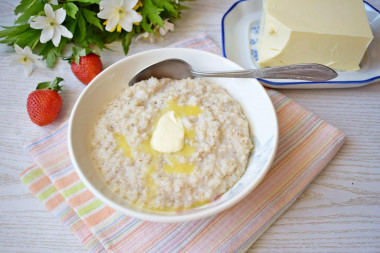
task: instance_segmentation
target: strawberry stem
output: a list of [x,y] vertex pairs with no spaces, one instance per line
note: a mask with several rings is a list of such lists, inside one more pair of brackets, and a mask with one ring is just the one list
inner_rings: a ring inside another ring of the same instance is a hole
[[42,82],[37,85],[36,90],[43,89],[47,89],[54,90],[58,92],[62,90],[63,85],[59,85],[60,82],[63,81],[64,81],[64,79],[60,77],[56,77],[52,82]]
[[74,62],[78,65],[79,65],[80,57],[85,56],[91,53],[95,54],[99,56],[101,55],[96,51],[92,50],[88,48],[82,48],[74,46],[73,45],[72,51],[72,55],[68,58],[67,59],[71,65],[72,62]]

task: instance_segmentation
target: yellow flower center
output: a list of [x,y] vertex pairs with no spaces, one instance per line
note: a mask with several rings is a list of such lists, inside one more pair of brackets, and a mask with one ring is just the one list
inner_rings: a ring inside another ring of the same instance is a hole
[[19,58],[19,63],[23,65],[25,65],[29,64],[29,62],[30,60],[25,56],[21,58]]
[[126,12],[123,8],[120,8],[116,10],[116,11],[119,16],[119,18],[123,18],[121,17],[125,16]]
[[56,24],[55,20],[50,18],[47,20],[47,25],[51,27],[54,27]]

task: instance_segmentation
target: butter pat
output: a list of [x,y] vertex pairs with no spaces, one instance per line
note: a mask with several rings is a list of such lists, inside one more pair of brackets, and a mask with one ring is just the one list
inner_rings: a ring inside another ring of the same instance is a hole
[[337,70],[360,70],[359,64],[367,48],[373,37],[368,21],[362,0],[264,0],[264,8],[258,45],[258,62],[261,67],[269,67],[301,63],[319,63],[330,67]]
[[157,151],[165,153],[170,153],[179,151],[183,148],[184,144],[184,136],[185,134],[183,124],[181,119],[176,116],[174,111],[169,111],[162,116],[159,120],[151,138],[150,143],[152,148]]

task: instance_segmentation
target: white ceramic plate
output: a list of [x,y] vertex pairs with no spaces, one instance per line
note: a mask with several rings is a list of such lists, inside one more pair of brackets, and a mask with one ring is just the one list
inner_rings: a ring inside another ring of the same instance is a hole
[[[241,0],[232,5],[222,18],[222,36],[223,52],[224,56],[240,65],[246,69],[252,69],[259,68],[255,61],[255,57],[257,61],[257,53],[256,44],[258,36],[259,26],[262,13],[262,0]],[[380,15],[379,11],[368,3],[364,1],[365,8],[374,37],[361,63],[361,69],[358,71],[338,71],[339,76],[331,81],[323,82],[314,82],[290,80],[258,79],[266,86],[276,88],[347,88],[363,86],[372,82],[380,78],[380,59],[379,55],[380,49]]]
[[113,98],[119,94],[122,89],[128,87],[129,80],[139,71],[159,61],[170,58],[178,58],[183,59],[198,69],[207,71],[226,70],[237,70],[242,69],[237,64],[223,57],[210,53],[193,49],[179,49],[174,48],[148,51],[127,57],[104,70],[88,85],[77,101],[70,117],[68,135],[69,151],[72,162],[78,174],[87,187],[101,200],[113,208],[133,217],[158,222],[180,222],[202,218],[214,215],[232,206],[241,200],[257,186],[269,169],[276,151],[278,140],[278,130],[276,114],[271,101],[261,84],[256,79],[232,79],[214,78],[209,80],[227,89],[232,96],[240,102],[250,124],[255,147],[251,155],[246,172],[240,180],[226,193],[218,199],[206,205],[186,211],[167,213],[161,212],[145,211],[135,207],[111,191],[99,174],[91,159],[90,134],[92,128],[107,103]]

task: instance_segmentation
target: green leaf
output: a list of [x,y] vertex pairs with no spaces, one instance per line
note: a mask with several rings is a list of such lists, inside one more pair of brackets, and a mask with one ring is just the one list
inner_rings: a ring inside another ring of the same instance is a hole
[[23,48],[26,46],[30,46],[28,47],[33,48],[35,44],[37,44],[40,39],[41,31],[42,30],[37,30],[30,28],[25,31],[17,36],[17,38],[15,42],[17,44],[21,47]]
[[56,48],[51,41],[48,41],[48,42],[44,44],[39,53],[41,55],[43,55],[43,59],[45,59],[49,68],[52,68],[54,65],[57,59],[57,56],[60,56],[59,49],[60,48]]
[[15,44],[16,38],[7,38],[5,39],[0,40],[0,43],[7,44],[11,46],[13,46],[14,42]]
[[56,77],[52,82],[46,81],[48,82],[42,82],[37,85],[36,90],[45,89],[54,90],[58,92],[61,91],[63,86],[58,84],[63,81],[64,81],[64,79],[60,77]]
[[101,55],[96,51],[92,50],[88,48],[82,48],[74,46],[72,49],[72,54],[69,58],[65,59],[68,60],[70,64],[73,62],[75,62],[78,66],[80,62],[80,57],[85,56],[91,53],[95,54],[99,56]]
[[51,50],[47,53],[46,58],[47,66],[50,68],[52,68],[54,65],[56,61],[57,57],[55,50]]
[[93,26],[89,26],[91,27],[88,27],[86,35],[86,40],[90,43],[95,44],[98,48],[102,50],[104,47],[101,34],[104,33],[100,31],[100,30]]
[[126,56],[128,53],[129,49],[132,39],[135,34],[134,30],[130,31],[132,32],[125,33],[123,34],[122,39],[121,41],[124,53]]
[[66,19],[64,23],[65,27],[73,34],[75,33],[76,28],[78,24],[77,20],[69,17],[67,18]]
[[62,37],[61,36],[61,40],[59,46],[57,48],[57,55],[60,56],[61,56],[61,53],[64,48],[68,42],[68,38]]
[[73,47],[72,50],[72,56],[70,60],[69,58],[69,61],[70,65],[73,61],[78,65],[79,65],[80,57],[80,52],[79,54],[80,48],[76,47]]
[[99,4],[100,0],[67,0],[67,2],[79,2],[84,3],[95,4]]
[[78,7],[73,3],[67,3],[63,4],[63,9],[66,11],[67,15],[75,19],[77,11],[78,11]]
[[64,81],[64,79],[60,77],[57,77],[51,82],[50,89],[54,90],[58,92],[61,91],[63,86],[58,84],[63,81]]
[[5,29],[1,31],[0,32],[0,38],[5,37],[15,37],[20,34],[22,33],[30,27],[29,24],[25,24],[23,25],[19,25],[10,27],[4,26],[1,27]]
[[107,44],[115,41],[119,39],[120,34],[116,32],[111,32],[113,33],[106,31],[105,31],[101,34],[103,43]]
[[50,86],[51,82],[47,81],[48,82],[42,82],[37,85],[36,90],[42,89],[46,89]]
[[30,0],[21,0],[20,4],[16,7],[14,11],[15,15],[19,14],[23,12],[29,8],[30,8],[31,5],[35,2],[37,1],[35,0],[30,3]]
[[191,9],[190,7],[182,5],[183,6],[179,6],[177,7],[178,11],[182,10],[186,10]]
[[74,41],[83,46],[83,47],[87,47],[86,41],[85,43],[84,40],[86,36],[86,22],[83,16],[81,9],[79,9],[78,13],[77,11],[76,20],[77,20],[79,29],[76,30],[74,36]]
[[58,47],[55,47],[51,41],[49,41],[43,44],[39,44],[42,45],[42,46],[40,50],[39,55],[43,55],[43,59],[45,59],[48,67],[51,68],[53,67],[58,57],[61,57],[61,53],[64,48],[68,42],[70,40],[62,36],[61,41]]
[[19,46],[23,48],[26,46],[28,46],[32,48],[38,43],[40,37],[41,31],[42,30],[37,30],[30,28],[28,24],[24,24],[26,25],[19,25],[11,27],[2,27],[6,29],[2,31],[0,31],[0,38],[4,38],[4,39],[0,41],[0,43],[5,43],[13,46],[14,44],[18,44]]
[[84,8],[82,10],[84,18],[85,18],[88,23],[93,25],[97,27],[102,31],[103,31],[103,27],[100,21],[97,17],[97,13],[94,12]]
[[158,25],[162,27],[163,27],[163,21],[161,17],[160,18],[160,13],[165,9],[160,8],[153,4],[152,0],[144,0],[142,1],[143,5],[141,8],[141,14],[143,18],[141,24],[142,28],[146,31],[149,32],[153,32],[153,28],[152,30],[151,25],[152,23],[154,26]]
[[178,17],[178,13],[175,8],[174,4],[176,4],[171,0],[152,0],[154,5],[156,5],[156,6],[164,9],[168,12],[170,16],[176,18]]
[[80,30],[84,35],[86,32],[86,23],[84,18],[82,14],[82,11],[78,11],[77,15],[78,25]]
[[51,41],[46,42],[48,43],[41,44],[42,46],[40,51],[39,54],[40,55],[44,56],[44,59],[46,59],[46,57],[49,51],[55,48],[55,47]]
[[15,24],[20,24],[28,22],[32,15],[33,16],[44,10],[44,4],[35,0],[28,4],[30,5],[24,6],[18,10],[22,9],[22,12],[21,12],[16,13],[16,10],[15,11],[16,15],[17,14],[22,13],[21,14],[17,19],[15,22]]

